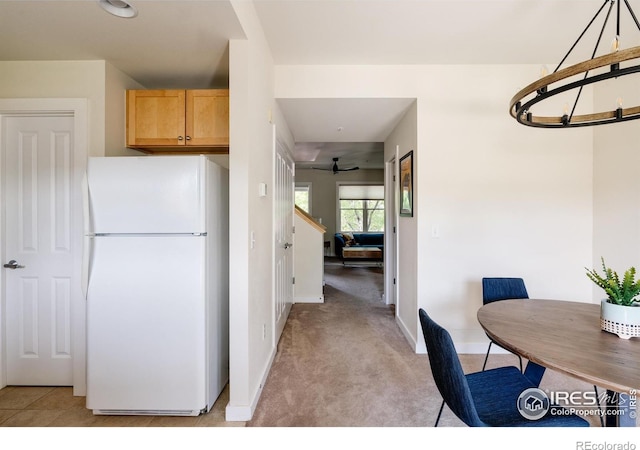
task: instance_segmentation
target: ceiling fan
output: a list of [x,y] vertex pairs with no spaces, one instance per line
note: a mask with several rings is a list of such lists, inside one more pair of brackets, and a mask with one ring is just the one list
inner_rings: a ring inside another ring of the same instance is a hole
[[333,160],[334,162],[332,167],[330,168],[323,168],[313,167],[313,169],[319,170],[323,170],[332,171],[334,175],[338,173],[338,172],[359,170],[359,167],[354,167],[343,169],[339,168],[337,163],[339,159],[338,157],[334,157]]

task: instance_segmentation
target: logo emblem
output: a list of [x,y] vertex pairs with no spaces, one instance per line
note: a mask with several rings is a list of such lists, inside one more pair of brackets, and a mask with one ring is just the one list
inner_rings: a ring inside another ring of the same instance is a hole
[[546,415],[550,407],[550,402],[546,393],[540,389],[536,388],[528,388],[519,395],[517,402],[517,406],[520,413],[524,418],[531,420],[538,420]]

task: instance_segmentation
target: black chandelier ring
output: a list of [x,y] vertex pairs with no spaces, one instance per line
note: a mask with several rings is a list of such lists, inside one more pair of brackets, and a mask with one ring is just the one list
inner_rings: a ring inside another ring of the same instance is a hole
[[[624,108],[620,106],[615,110],[578,115],[567,116],[567,114],[555,116],[535,116],[530,112],[532,106],[544,100],[566,91],[582,87],[594,83],[635,73],[640,72],[640,64],[622,69],[618,66],[622,62],[640,58],[640,46],[611,53],[576,64],[543,77],[520,90],[512,99],[510,103],[510,115],[522,124],[535,127],[550,128],[564,128],[597,125],[636,119],[640,117],[640,106]],[[580,74],[585,74],[585,78],[552,89],[548,89],[550,85]],[[591,77],[587,76],[590,71],[609,66],[609,71]],[[523,99],[535,93],[535,97],[523,103]]]

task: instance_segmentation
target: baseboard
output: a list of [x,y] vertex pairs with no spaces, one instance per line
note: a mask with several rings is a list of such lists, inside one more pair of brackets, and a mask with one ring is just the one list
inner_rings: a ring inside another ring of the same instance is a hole
[[[464,343],[462,344],[456,345],[456,349],[459,354],[486,354],[488,343]],[[506,354],[510,353],[496,345],[492,346],[491,353],[499,354],[500,353]]]
[[[459,333],[455,332],[451,333],[457,353],[462,354],[486,354],[488,346],[488,341],[485,337],[478,338],[477,335],[485,336],[479,332],[465,332]],[[426,354],[426,346],[423,338],[421,328],[418,329],[419,335],[418,341],[412,336],[406,325],[399,316],[396,316],[396,323],[412,349],[418,354]],[[491,350],[492,353],[497,353],[508,354],[509,352],[494,344]]]
[[294,297],[294,303],[324,303],[324,295],[323,295],[319,297]]
[[[483,330],[478,328],[479,329],[450,329],[449,331],[454,342],[457,352],[461,354],[486,354],[487,349],[489,344],[489,340]],[[505,352],[509,353],[496,346],[492,346],[492,354],[495,348],[495,353]]]
[[400,329],[405,338],[408,342],[411,348],[415,351],[417,351],[416,341],[414,337],[413,337],[404,323],[400,318],[400,317],[396,315],[395,320],[396,318],[396,323]]
[[261,380],[257,388],[251,397],[251,401],[249,405],[234,405],[228,404],[225,409],[225,420],[230,422],[235,421],[241,421],[245,422],[251,420],[256,408],[264,387],[265,383],[270,371],[277,352],[277,345],[272,348],[271,354],[263,371]]
[[225,409],[225,421],[229,422],[233,422],[237,421],[241,422],[245,422],[251,419],[252,415],[252,411],[251,407],[247,406],[235,406],[227,405]]

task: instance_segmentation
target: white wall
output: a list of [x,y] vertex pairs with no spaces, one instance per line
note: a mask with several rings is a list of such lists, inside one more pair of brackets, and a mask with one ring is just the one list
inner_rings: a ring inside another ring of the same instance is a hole
[[[419,215],[416,208],[413,217],[397,217],[396,273],[395,274],[397,290],[396,301],[396,321],[413,349],[415,349],[422,336],[418,334],[418,323],[416,319],[417,303],[417,268],[415,263],[417,259],[417,227]],[[395,169],[396,180],[400,180],[399,175],[399,160],[413,150],[414,177],[417,173],[420,158],[417,152],[417,103],[414,102],[401,120],[385,141],[384,152],[384,161],[396,160]],[[414,179],[413,193],[414,208],[418,206],[419,194],[417,183]],[[399,201],[396,197],[396,211],[391,211],[387,208],[387,213],[398,213]],[[385,290],[393,288],[386,277]],[[387,267],[385,275],[392,268]],[[393,196],[398,197],[396,191]],[[387,234],[386,238],[392,237]]]
[[126,130],[126,89],[144,89],[144,87],[136,81],[117,69],[109,63],[106,63],[105,70],[105,120],[104,129],[105,151],[105,156],[125,156],[130,155],[139,156],[143,154],[136,150],[125,148]]
[[125,90],[143,88],[140,84],[105,61],[98,60],[94,61],[18,61],[0,62],[0,98],[87,98],[89,107],[89,156],[140,154],[139,152],[124,148],[125,132],[125,106],[124,102]]
[[324,293],[323,289],[324,273],[324,253],[323,242],[325,238],[325,233],[315,226],[310,223],[296,211],[294,218],[295,233],[294,236],[294,274],[295,278],[294,291],[294,303],[320,303],[324,302]]
[[[621,274],[629,267],[634,266],[640,270],[640,183],[638,183],[638,167],[640,167],[640,145],[638,139],[640,132],[640,124],[637,120],[623,123],[594,127],[594,246],[593,259],[591,267],[601,271],[601,256],[607,265]],[[632,76],[617,79],[601,88],[595,94],[596,111],[613,110],[617,98],[624,92],[623,107],[630,107],[640,104],[640,92],[637,88],[637,79]],[[593,285],[593,300],[598,301],[606,297],[603,290]]]
[[105,61],[14,61],[4,62],[0,61],[0,97],[5,98],[84,98],[88,99],[89,109],[89,155],[94,156],[104,155],[105,149],[104,129],[105,119]]
[[[272,290],[273,254],[273,188],[271,184],[274,164],[273,135],[274,123],[288,146],[292,147],[292,139],[273,97],[273,61],[253,4],[240,0],[232,2],[248,40],[231,40],[230,45],[230,151],[229,159],[230,181],[230,399],[226,409],[226,420],[247,420],[251,418],[275,353],[274,307]],[[267,197],[258,196],[258,183],[267,183]],[[255,248],[249,248],[250,232],[255,232]],[[263,326],[267,328],[267,338],[263,340]]]
[[[485,351],[487,342],[475,315],[481,304],[481,277],[486,276],[523,276],[531,297],[591,301],[592,292],[583,270],[592,260],[592,170],[593,142],[591,129],[553,130],[531,129],[518,124],[508,115],[508,102],[516,91],[537,76],[539,66],[508,66],[475,65],[465,66],[276,66],[276,98],[417,98],[417,144],[414,170],[416,197],[415,255],[408,255],[406,264],[416,266],[415,289],[418,308],[423,307],[451,333],[460,351]],[[592,102],[592,91],[584,90],[583,101]],[[418,340],[418,351],[425,351],[423,340]],[[430,237],[435,226],[439,232],[439,238]]]

